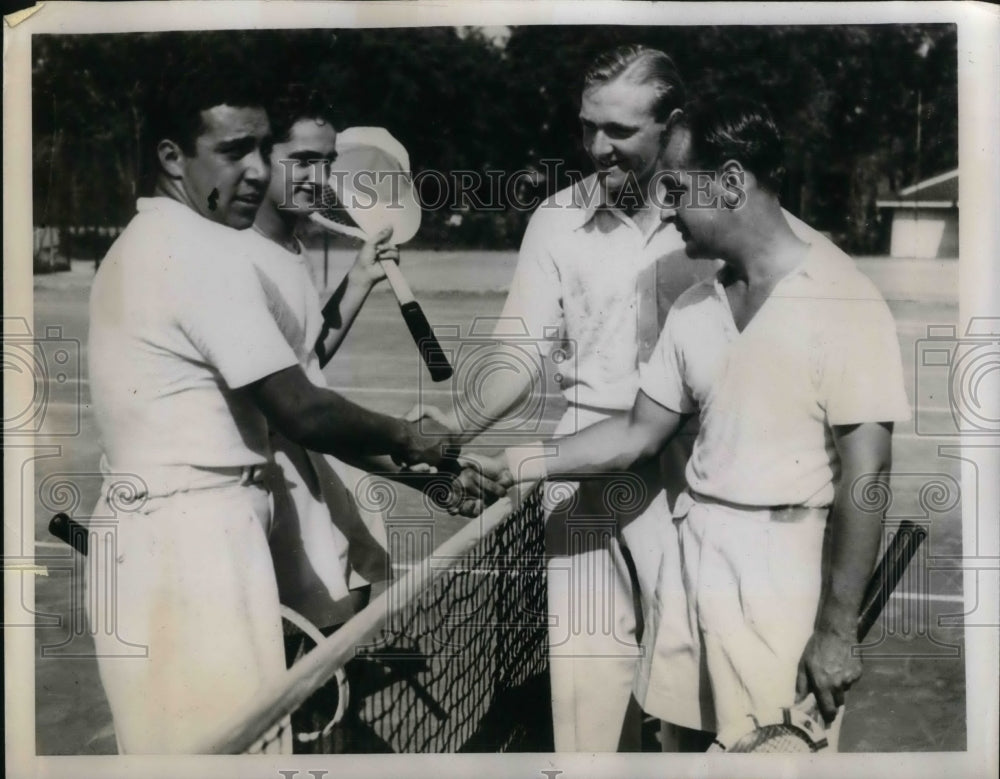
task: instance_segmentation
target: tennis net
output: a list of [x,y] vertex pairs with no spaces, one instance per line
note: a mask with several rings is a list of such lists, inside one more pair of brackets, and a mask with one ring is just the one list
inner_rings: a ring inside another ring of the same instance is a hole
[[245,712],[197,746],[197,753],[273,752],[274,741],[288,737],[289,716],[343,668],[350,683],[348,713],[332,752],[457,752],[552,751],[547,668],[547,621],[542,500],[537,489],[515,507],[509,498],[502,499],[422,560],[337,631],[291,667],[279,685],[264,691]]

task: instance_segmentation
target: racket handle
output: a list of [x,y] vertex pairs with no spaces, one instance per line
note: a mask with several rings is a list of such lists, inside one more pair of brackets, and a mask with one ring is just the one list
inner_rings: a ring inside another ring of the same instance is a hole
[[50,534],[73,547],[76,551],[85,556],[88,554],[89,538],[89,532],[86,527],[71,518],[66,514],[61,512],[54,515],[49,523],[48,529]]
[[438,382],[446,380],[453,375],[453,370],[430,325],[421,307],[415,300],[400,305],[400,310],[414,341],[417,345],[422,359],[429,371],[433,381]]
[[401,307],[415,301],[415,297],[408,283],[402,273],[394,262],[387,260],[381,260],[380,264],[398,302]]
[[906,568],[927,535],[927,529],[908,520],[904,520],[887,546],[885,551],[869,581],[863,598],[858,623],[858,641],[862,642],[880,615],[891,594],[901,579]]

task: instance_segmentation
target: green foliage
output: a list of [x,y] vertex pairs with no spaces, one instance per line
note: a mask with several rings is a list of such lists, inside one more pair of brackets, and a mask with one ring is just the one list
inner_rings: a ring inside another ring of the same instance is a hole
[[[768,103],[786,134],[789,173],[782,195],[787,206],[820,229],[830,230],[850,251],[877,251],[885,233],[873,206],[876,195],[957,166],[957,31],[952,24],[806,27],[514,27],[506,47],[498,47],[479,35],[438,28],[35,36],[33,45],[34,203],[36,224],[122,224],[130,217],[142,167],[143,100],[147,86],[168,72],[178,52],[203,44],[268,65],[275,83],[316,80],[330,95],[348,125],[384,125],[409,148],[414,172],[470,170],[482,173],[484,184],[469,195],[488,200],[487,170],[539,170],[545,160],[562,160],[562,172],[530,193],[541,196],[569,183],[573,171],[585,174],[590,167],[581,147],[577,115],[582,75],[594,55],[616,44],[637,41],[669,52],[687,79],[689,95],[732,90]],[[466,208],[440,210],[427,213],[420,239],[430,245],[462,244],[498,248],[518,245],[528,213],[515,210],[485,211]],[[918,102],[922,143],[917,149]]]

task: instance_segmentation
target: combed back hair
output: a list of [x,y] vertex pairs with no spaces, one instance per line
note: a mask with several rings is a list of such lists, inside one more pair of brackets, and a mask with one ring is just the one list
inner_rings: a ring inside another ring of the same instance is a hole
[[783,139],[769,109],[762,103],[733,95],[721,95],[716,97],[706,97],[686,107],[681,122],[691,133],[691,156],[697,164],[711,170],[718,170],[727,160],[735,160],[756,177],[758,185],[778,195],[785,172]]
[[143,164],[144,188],[149,190],[160,170],[157,147],[162,140],[175,141],[187,156],[195,154],[195,141],[204,130],[202,112],[222,104],[237,108],[265,107],[271,96],[270,82],[260,63],[254,61],[252,42],[235,33],[199,32],[178,34],[176,40],[167,37],[163,42],[165,50],[164,60],[157,83],[150,86],[146,92],[144,139],[145,157],[147,161]]
[[296,83],[279,93],[268,106],[268,110],[274,142],[281,143],[288,141],[292,127],[299,121],[309,119],[329,125],[335,130],[342,126],[339,115],[330,101],[324,96],[323,92],[307,84]]
[[583,91],[620,79],[639,84],[651,84],[656,88],[657,101],[653,111],[656,121],[665,122],[674,110],[683,106],[685,101],[685,88],[679,72],[670,57],[664,52],[637,44],[628,44],[605,52],[595,58],[584,77]]

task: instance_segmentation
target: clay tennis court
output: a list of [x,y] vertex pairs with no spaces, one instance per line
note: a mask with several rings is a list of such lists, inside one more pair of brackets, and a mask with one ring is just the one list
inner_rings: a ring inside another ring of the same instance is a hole
[[[851,692],[841,745],[848,752],[965,750],[965,681],[960,568],[954,558],[962,554],[959,460],[938,450],[941,445],[957,443],[952,436],[930,434],[952,426],[946,369],[917,367],[919,340],[927,337],[928,325],[957,325],[958,262],[877,258],[859,262],[884,293],[896,318],[911,403],[919,395],[916,421],[897,426],[894,437],[891,519],[909,518],[929,523],[930,537],[886,613],[869,638],[865,676]],[[83,614],[83,594],[73,576],[74,554],[46,534],[48,519],[60,509],[86,519],[100,488],[98,444],[85,377],[88,294],[94,271],[93,262],[73,262],[72,271],[35,277],[33,334],[54,344],[61,339],[71,358],[59,368],[50,364],[44,420],[35,462],[35,515],[36,560],[46,573],[35,577],[36,662],[36,743],[38,755],[107,754],[115,751],[110,714],[101,687]],[[325,370],[331,385],[375,410],[401,415],[414,405],[421,390],[424,401],[449,406],[454,380],[435,385],[426,377],[391,294],[384,290],[372,294],[340,352]],[[403,266],[432,323],[462,338],[478,318],[498,316],[516,259],[516,253],[404,251]],[[542,411],[544,433],[560,415],[564,404],[550,386]],[[329,286],[336,286],[352,255],[338,250],[330,255]],[[435,545],[454,533],[461,523],[443,513],[435,520]],[[396,518],[424,509],[420,496],[402,494],[393,511]],[[313,257],[319,280],[323,279],[322,254]]]

